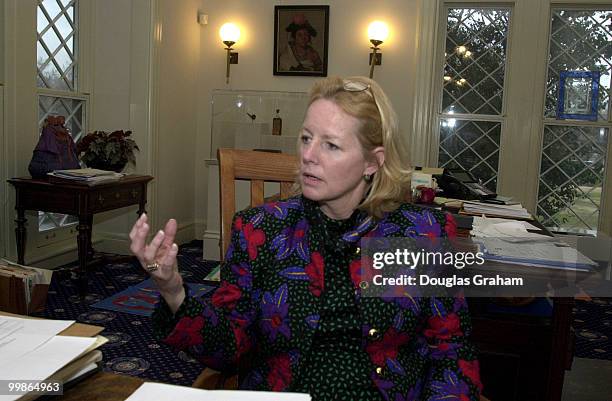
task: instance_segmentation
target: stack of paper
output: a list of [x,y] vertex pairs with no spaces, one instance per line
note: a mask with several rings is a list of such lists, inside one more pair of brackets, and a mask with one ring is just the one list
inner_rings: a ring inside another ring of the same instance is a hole
[[137,389],[126,401],[148,401],[152,400],[161,401],[173,401],[178,399],[182,399],[194,401],[229,401],[233,400],[254,401],[311,401],[310,395],[302,393],[294,393],[251,391],[208,390],[157,383],[145,383]]
[[532,219],[531,215],[521,204],[509,205],[503,205],[489,204],[472,201],[463,201],[463,209],[464,213],[474,215],[482,215],[498,217],[503,217],[525,219]]
[[67,180],[78,182],[83,182],[92,185],[99,183],[118,180],[125,175],[124,174],[111,171],[88,168],[78,169],[58,170],[48,173],[48,175],[56,179]]
[[537,239],[547,239],[552,238],[548,235],[531,232],[526,230],[542,230],[534,226],[528,222],[508,219],[496,218],[491,218],[476,216],[473,219],[471,235],[477,238],[502,238],[508,242],[528,242]]
[[[35,380],[39,381],[51,378],[66,380],[81,374],[83,368],[90,368],[91,362],[101,359],[101,353],[93,350],[108,341],[102,337],[80,337],[62,336],[57,334],[72,325],[74,321],[30,319],[8,316],[0,316],[0,380],[9,380],[16,381]],[[0,395],[0,400],[5,401],[20,399],[23,395]],[[25,399],[32,399],[26,394]],[[67,372],[65,367],[71,367]]]
[[549,236],[547,240],[542,240],[519,243],[507,241],[500,238],[482,238],[475,241],[479,244],[484,255],[484,260],[489,260],[521,265],[557,269],[563,269],[589,271],[598,265],[581,253],[567,244]]

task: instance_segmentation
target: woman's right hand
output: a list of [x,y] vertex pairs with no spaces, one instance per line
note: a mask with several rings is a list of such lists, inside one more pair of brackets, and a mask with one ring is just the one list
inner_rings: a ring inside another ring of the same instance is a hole
[[129,235],[131,242],[130,249],[137,258],[145,271],[147,271],[156,283],[160,291],[173,313],[179,308],[185,297],[182,278],[178,271],[177,259],[178,247],[174,242],[177,229],[177,221],[171,218],[166,224],[164,230],[158,231],[150,243],[147,246],[146,239],[150,228],[148,223],[146,214],[143,213],[134,225]]

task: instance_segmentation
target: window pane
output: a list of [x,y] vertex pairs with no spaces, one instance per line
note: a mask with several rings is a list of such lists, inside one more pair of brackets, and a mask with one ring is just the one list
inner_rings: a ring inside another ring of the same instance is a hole
[[510,9],[501,8],[497,9],[485,8],[449,8],[447,16],[446,40],[442,112],[446,113],[452,110],[456,113],[496,115],[502,115],[503,95],[508,29],[510,17]]
[[85,100],[41,95],[39,97],[39,127],[41,130],[46,118],[50,115],[56,116],[60,115],[65,117],[66,125],[76,143],[83,134],[84,110],[85,104]]
[[539,185],[537,215],[544,225],[552,228],[559,227],[570,231],[587,230],[597,230],[606,161],[606,154],[608,130],[604,128],[594,127],[562,126],[552,126],[545,126]]
[[75,13],[76,1],[38,0],[37,25],[38,36],[37,57],[38,73],[37,86],[43,88],[70,91],[76,91],[75,78],[75,73],[77,56],[74,44],[77,31],[75,23]]
[[501,127],[501,123],[450,119],[441,119],[439,154],[439,167],[448,168],[459,168],[470,171],[477,179],[481,179],[484,185],[494,191],[496,190],[499,159],[499,151]]
[[[64,116],[66,121],[66,126],[76,143],[83,134],[83,124],[85,116],[84,113],[85,101],[80,99],[72,99],[68,98],[39,95],[39,133],[45,120],[49,115],[55,116],[60,115]],[[54,213],[48,213],[39,211],[39,232],[45,231],[78,223],[78,217],[72,216]]]
[[556,117],[560,71],[597,71],[601,72],[598,107],[598,120],[608,120],[609,106],[610,81],[612,66],[612,23],[612,10],[574,10],[553,9],[552,15],[546,99],[545,117]]

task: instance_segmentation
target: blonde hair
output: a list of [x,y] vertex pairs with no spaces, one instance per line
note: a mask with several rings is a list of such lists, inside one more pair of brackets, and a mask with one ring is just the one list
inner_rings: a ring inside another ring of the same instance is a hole
[[371,151],[380,146],[384,147],[385,155],[383,163],[373,177],[371,185],[364,199],[357,208],[367,211],[372,217],[381,218],[383,214],[394,210],[403,202],[409,199],[410,187],[411,168],[408,159],[408,153],[404,142],[400,136],[397,116],[387,96],[376,82],[366,77],[356,76],[343,79],[339,77],[329,77],[315,83],[310,92],[309,107],[315,100],[324,99],[333,101],[346,113],[362,121],[361,129],[356,134],[363,148],[364,155],[368,160],[374,157]]

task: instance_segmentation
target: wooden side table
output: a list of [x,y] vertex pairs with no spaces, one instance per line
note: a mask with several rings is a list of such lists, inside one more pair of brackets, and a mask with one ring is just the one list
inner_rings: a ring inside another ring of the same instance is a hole
[[92,224],[94,214],[133,205],[138,205],[138,215],[144,213],[147,200],[147,185],[154,177],[143,175],[127,175],[119,180],[90,186],[84,183],[70,181],[60,182],[56,181],[52,182],[46,179],[20,178],[9,179],[8,182],[14,186],[16,191],[16,202],[15,207],[17,214],[15,231],[18,259],[18,263],[25,264],[24,258],[26,241],[25,210],[34,210],[67,214],[78,216],[79,222],[77,226],[78,235],[79,283],[79,291],[83,296],[87,290],[87,284],[86,271],[88,259],[92,254],[91,239]]

